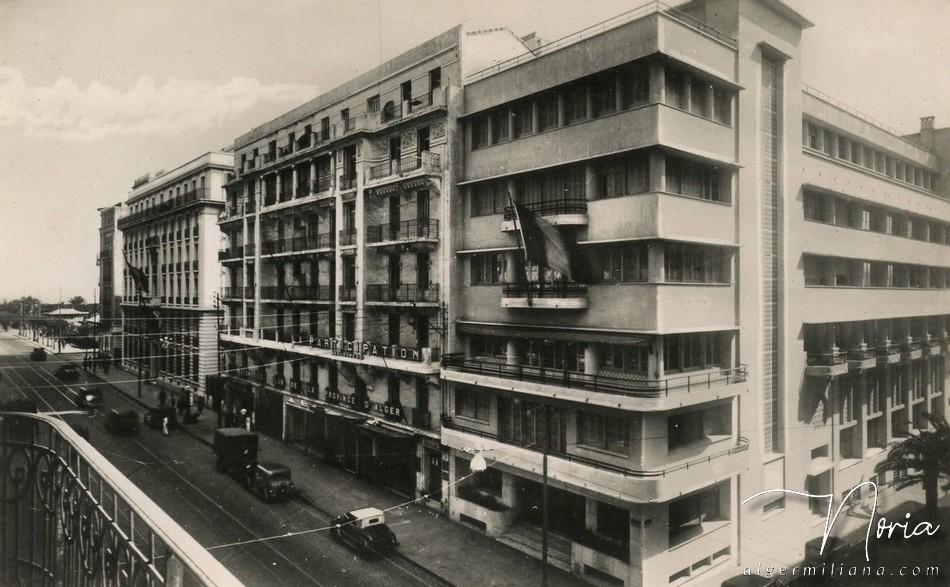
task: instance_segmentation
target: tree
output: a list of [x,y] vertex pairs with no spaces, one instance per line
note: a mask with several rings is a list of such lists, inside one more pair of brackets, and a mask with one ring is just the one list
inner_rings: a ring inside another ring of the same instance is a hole
[[[901,471],[905,474],[893,483],[898,490],[922,483],[925,494],[925,510],[929,519],[935,523],[938,516],[938,489],[940,478],[950,476],[950,425],[942,414],[925,413],[924,415],[933,428],[916,432],[899,442],[890,449],[886,459],[876,466],[875,472],[881,474],[887,471]],[[950,487],[950,482],[943,486],[944,491]]]
[[85,300],[83,296],[74,296],[67,301],[73,308],[81,310],[85,304]]

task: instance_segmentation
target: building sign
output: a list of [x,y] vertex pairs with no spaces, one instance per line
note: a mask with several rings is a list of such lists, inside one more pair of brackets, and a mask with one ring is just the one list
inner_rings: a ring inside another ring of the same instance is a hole
[[286,397],[286,403],[289,405],[299,407],[306,410],[313,410],[318,407],[318,404],[309,400],[303,398],[293,397]]
[[402,420],[403,414],[401,406],[388,403],[372,402],[372,406],[373,410],[382,414],[392,419],[398,420]]
[[335,390],[328,389],[326,395],[328,401],[342,404],[359,410],[368,411],[371,405],[368,398],[358,399],[352,394],[343,394]]
[[407,347],[396,345],[384,345],[370,342],[350,341],[334,338],[319,338],[311,335],[308,341],[309,345],[318,348],[329,350],[335,355],[360,359],[367,355],[421,362],[423,359],[421,350],[417,348]]

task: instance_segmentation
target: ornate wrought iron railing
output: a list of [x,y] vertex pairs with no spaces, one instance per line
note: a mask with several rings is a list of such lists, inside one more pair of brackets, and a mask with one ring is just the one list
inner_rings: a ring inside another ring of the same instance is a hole
[[108,461],[66,424],[47,415],[0,412],[0,556],[0,585],[240,585],[239,581],[216,559]]

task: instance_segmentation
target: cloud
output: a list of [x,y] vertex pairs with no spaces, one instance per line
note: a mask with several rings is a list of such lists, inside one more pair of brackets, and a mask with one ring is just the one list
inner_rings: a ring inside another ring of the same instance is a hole
[[48,86],[29,86],[18,69],[0,66],[0,128],[19,128],[28,136],[87,142],[115,136],[169,136],[186,131],[207,129],[234,119],[258,104],[267,103],[298,105],[318,94],[315,86],[303,84],[279,84],[263,85],[257,79],[237,77],[217,85],[207,81],[191,81],[172,78],[159,85],[150,76],[142,76],[128,89],[114,88],[94,81],[84,89],[69,77],[62,77]]

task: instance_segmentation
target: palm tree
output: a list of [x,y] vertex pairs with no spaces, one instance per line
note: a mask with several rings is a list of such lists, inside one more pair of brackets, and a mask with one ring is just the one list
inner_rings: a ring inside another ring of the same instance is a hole
[[67,301],[74,309],[81,310],[83,305],[85,304],[85,300],[83,296],[74,296]]
[[[924,415],[933,428],[915,432],[892,447],[889,452],[886,459],[875,467],[875,473],[882,474],[886,471],[901,471],[905,474],[893,484],[898,490],[922,483],[925,494],[925,510],[930,520],[936,522],[938,514],[938,484],[941,476],[950,476],[950,425],[943,414],[925,413]],[[943,486],[944,491],[950,487],[950,482]]]

